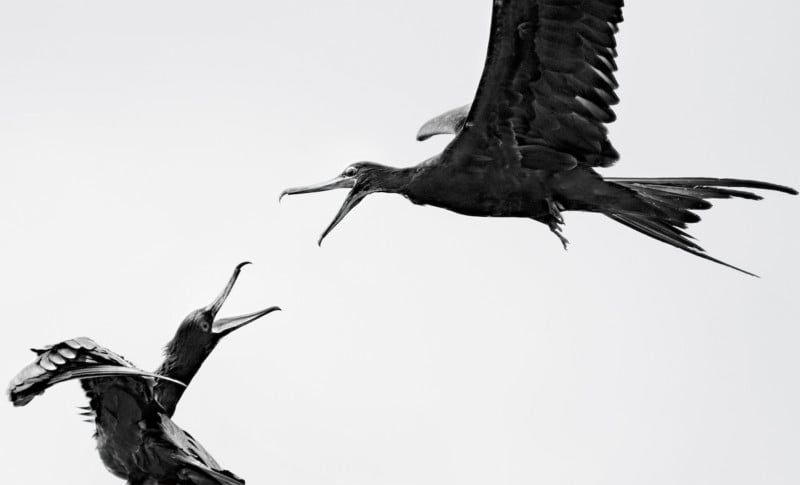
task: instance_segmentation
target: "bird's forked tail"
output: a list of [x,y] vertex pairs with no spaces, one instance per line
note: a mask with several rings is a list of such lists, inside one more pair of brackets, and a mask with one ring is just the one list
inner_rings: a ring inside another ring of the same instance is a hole
[[797,191],[789,187],[759,181],[734,179],[700,178],[607,178],[606,181],[633,191],[640,203],[632,204],[628,201],[618,206],[604,207],[602,212],[609,217],[641,233],[695,255],[753,276],[754,274],[724,262],[707,254],[684,229],[691,223],[698,222],[701,218],[692,211],[708,209],[712,206],[708,199],[736,198],[760,200],[761,196],[741,189],[755,189],[772,190],[797,195]]

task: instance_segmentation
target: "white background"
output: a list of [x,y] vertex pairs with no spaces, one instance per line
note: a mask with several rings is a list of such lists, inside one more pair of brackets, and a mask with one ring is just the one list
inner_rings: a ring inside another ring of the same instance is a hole
[[[79,1],[4,2],[0,14],[0,248],[3,337],[0,370],[9,379],[33,357],[26,349],[85,334],[150,370],[158,366],[162,348],[184,316],[217,295],[237,262],[252,259],[223,314],[238,314],[278,303],[284,309],[222,341],[184,397],[175,420],[204,444],[222,464],[254,484],[649,484],[800,484],[800,332],[797,282],[800,199],[775,193],[762,202],[722,201],[692,231],[714,255],[762,275],[753,279],[655,242],[598,215],[567,213],[568,253],[543,225],[527,220],[472,219],[388,195],[371,195],[318,248],[315,241],[344,198],[343,191],[276,200],[282,188],[330,179],[352,161],[373,160],[405,167],[439,151],[447,139],[418,144],[413,135],[426,118],[471,100],[484,62],[491,2],[458,0],[247,2]],[[623,160],[605,173],[617,176],[721,176],[754,178],[798,186],[798,3],[785,1],[628,1],[619,40],[619,120],[610,131]],[[76,382],[52,389],[25,408],[0,407],[3,484],[112,483],[74,406],[86,403]]]

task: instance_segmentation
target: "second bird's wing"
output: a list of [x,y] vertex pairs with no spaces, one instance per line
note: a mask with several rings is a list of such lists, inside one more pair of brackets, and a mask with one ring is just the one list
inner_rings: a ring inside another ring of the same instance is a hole
[[614,34],[621,19],[622,0],[495,0],[487,58],[477,93],[461,130],[445,151],[444,163],[475,164],[494,164],[499,169],[517,166],[555,170],[566,170],[579,165],[588,167],[609,166],[618,159],[618,154],[609,141],[605,124],[615,119],[611,108],[618,100],[614,92],[617,86],[614,76],[616,51]]
[[[84,380],[124,376],[165,379],[166,378],[139,369],[121,356],[101,346],[86,336],[71,339],[40,349],[32,349],[37,355],[36,359],[21,370],[12,380],[8,389],[9,398],[15,406],[24,406],[36,396],[43,393],[47,388],[64,381],[76,379]],[[90,391],[85,384],[84,390]]]

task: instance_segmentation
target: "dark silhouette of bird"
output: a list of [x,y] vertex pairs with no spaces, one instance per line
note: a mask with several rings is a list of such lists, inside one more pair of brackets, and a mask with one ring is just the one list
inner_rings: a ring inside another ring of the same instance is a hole
[[399,193],[415,204],[432,205],[469,216],[528,218],[546,224],[566,248],[567,241],[561,233],[564,211],[586,211],[602,214],[639,232],[700,257],[743,271],[706,254],[685,230],[688,224],[701,220],[694,211],[711,208],[709,199],[726,198],[761,199],[759,195],[740,189],[762,189],[797,194],[792,188],[765,182],[725,178],[604,178],[595,169],[612,166],[620,156],[607,137],[606,124],[616,119],[611,107],[617,103],[615,32],[622,19],[623,0],[494,0],[487,58],[474,101],[470,105],[450,111],[426,123],[417,135],[420,140],[439,133],[457,134],[441,153],[413,167],[396,168],[370,162],[355,162],[329,182],[284,190],[281,196],[346,188],[351,189],[338,213],[319,239],[320,244],[330,231],[371,192]]
[[178,485],[239,485],[246,482],[231,472],[221,468],[211,455],[189,434],[173,422],[171,416],[186,386],[222,337],[280,308],[271,307],[250,314],[227,318],[216,318],[244,264],[238,265],[222,293],[209,305],[190,313],[180,325],[174,337],[166,346],[164,362],[154,374],[137,368],[121,356],[84,337],[71,339],[34,351],[38,357],[12,380],[8,390],[9,398],[15,406],[23,406],[55,384],[78,378],[90,402],[83,414],[95,422],[97,447],[101,459],[108,470],[131,485],[173,484]]
[[[196,310],[186,317],[173,338],[165,347],[165,358],[155,373],[178,381],[188,386],[203,363],[223,337],[271,312],[280,310],[280,307],[270,307],[266,309],[237,317],[215,318],[231,291],[243,266],[251,263],[244,262],[237,265],[226,286],[217,298],[209,306]],[[180,386],[169,380],[160,380],[155,383],[155,397],[170,418],[174,413],[177,404],[187,387]]]

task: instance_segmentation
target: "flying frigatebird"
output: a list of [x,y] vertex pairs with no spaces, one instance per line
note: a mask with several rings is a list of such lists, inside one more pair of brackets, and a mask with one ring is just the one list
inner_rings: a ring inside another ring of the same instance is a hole
[[140,370],[124,358],[85,337],[74,338],[34,351],[38,357],[12,380],[8,390],[9,398],[15,406],[23,406],[55,384],[78,378],[90,402],[86,415],[93,417],[96,429],[95,436],[100,457],[108,471],[132,485],[174,484],[179,485],[239,485],[246,482],[231,472],[222,469],[210,454],[189,434],[174,423],[171,417],[185,387],[222,337],[280,308],[274,307],[236,317],[216,318],[239,275],[243,263],[236,267],[223,292],[209,305],[192,312],[181,323],[174,337],[166,346],[164,362],[154,374]]
[[415,204],[436,206],[469,216],[530,218],[548,225],[566,247],[567,241],[561,233],[563,211],[584,211],[600,213],[639,232],[700,257],[751,274],[708,255],[683,229],[701,219],[693,211],[711,208],[710,198],[762,198],[741,188],[773,190],[797,195],[792,188],[760,181],[723,178],[603,178],[595,169],[613,165],[620,156],[608,139],[605,125],[616,119],[611,107],[617,103],[615,71],[617,25],[622,21],[623,0],[494,0],[487,58],[474,101],[470,105],[450,111],[426,123],[417,136],[421,140],[438,133],[457,134],[441,153],[413,167],[396,168],[370,162],[355,162],[329,182],[284,190],[281,196],[346,188],[351,189],[341,208],[319,239],[320,244],[333,228],[371,192],[399,193]]

